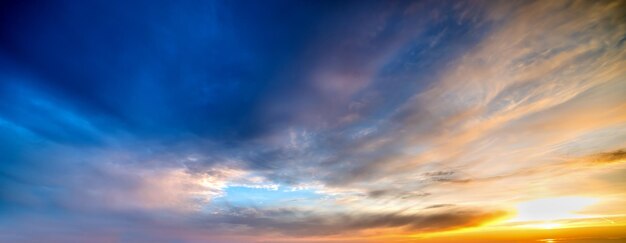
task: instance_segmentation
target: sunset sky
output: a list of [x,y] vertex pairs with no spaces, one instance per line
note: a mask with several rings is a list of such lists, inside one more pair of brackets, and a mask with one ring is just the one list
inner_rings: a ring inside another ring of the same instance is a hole
[[66,1],[0,1],[0,242],[248,243],[259,242],[578,242],[626,242],[626,0],[583,1],[329,1],[274,0],[223,1],[108,0]]

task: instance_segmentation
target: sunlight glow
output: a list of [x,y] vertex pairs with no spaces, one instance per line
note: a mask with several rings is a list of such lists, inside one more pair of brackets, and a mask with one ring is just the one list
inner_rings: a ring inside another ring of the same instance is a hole
[[552,229],[559,228],[563,225],[559,223],[541,223],[539,224],[533,224],[527,225],[527,227],[543,229]]
[[558,220],[569,219],[586,218],[591,216],[577,213],[578,211],[598,202],[599,200],[594,198],[578,197],[562,197],[558,198],[549,198],[541,199],[520,203],[517,207],[517,216],[509,221],[510,222],[535,222],[540,221],[540,223],[536,223],[525,225],[528,227],[544,229],[552,229],[564,226],[560,223],[552,222]]

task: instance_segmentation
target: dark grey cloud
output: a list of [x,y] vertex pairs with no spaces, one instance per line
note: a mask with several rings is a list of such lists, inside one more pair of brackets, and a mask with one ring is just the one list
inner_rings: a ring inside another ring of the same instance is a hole
[[600,164],[621,163],[626,162],[626,150],[624,149],[620,149],[618,150],[595,154],[589,156],[583,159],[588,161],[591,163],[596,164]]
[[498,210],[492,211],[458,208],[454,207],[441,211],[432,211],[420,213],[408,213],[404,212],[388,213],[355,213],[319,214],[314,212],[291,209],[264,210],[248,208],[231,208],[228,214],[214,218],[204,219],[208,223],[224,223],[249,226],[253,231],[272,232],[286,235],[299,236],[344,235],[353,235],[361,230],[372,229],[398,228],[412,232],[425,232],[447,230],[478,226],[504,217],[508,213]]

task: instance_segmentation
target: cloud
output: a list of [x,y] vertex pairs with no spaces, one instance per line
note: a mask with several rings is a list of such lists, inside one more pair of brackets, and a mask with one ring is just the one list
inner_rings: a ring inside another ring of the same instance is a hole
[[399,229],[409,232],[419,232],[442,231],[460,228],[474,227],[503,218],[508,214],[503,211],[487,211],[471,209],[453,208],[448,210],[414,214],[401,212],[393,213],[378,213],[326,214],[288,209],[262,210],[247,208],[232,208],[232,213],[212,218],[207,218],[207,221],[249,226],[252,231],[274,232],[286,235],[298,236],[347,235],[352,235],[360,231],[371,229]]
[[[620,3],[610,4],[577,2],[572,4],[558,3],[533,3],[522,6],[511,14],[511,18],[497,20],[494,28],[473,48],[452,62],[428,89],[416,93],[412,98],[396,109],[393,116],[380,118],[376,123],[377,133],[345,145],[342,156],[331,160],[339,169],[336,175],[329,175],[329,182],[341,185],[362,181],[391,180],[388,175],[393,175],[397,178],[414,178],[410,172],[419,173],[427,166],[461,168],[462,172],[479,178],[512,173],[524,165],[547,163],[546,153],[554,153],[558,146],[594,130],[616,126],[624,122],[623,111],[623,89],[618,78],[623,75],[624,51],[613,45],[622,38],[625,26],[619,18]],[[563,25],[564,21],[580,13],[585,16]],[[615,32],[604,31],[611,28],[620,30]],[[588,113],[581,117],[580,112]]]
[[612,152],[601,153],[589,156],[589,161],[593,163],[601,164],[620,163],[625,162],[626,160],[626,150],[620,149],[622,150],[610,151]]

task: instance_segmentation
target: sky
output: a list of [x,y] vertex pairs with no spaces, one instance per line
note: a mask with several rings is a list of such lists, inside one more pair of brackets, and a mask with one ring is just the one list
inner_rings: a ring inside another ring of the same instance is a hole
[[0,1],[0,242],[148,242],[152,243],[362,242],[624,242],[626,236],[626,1],[273,1],[98,1],[10,1]]

